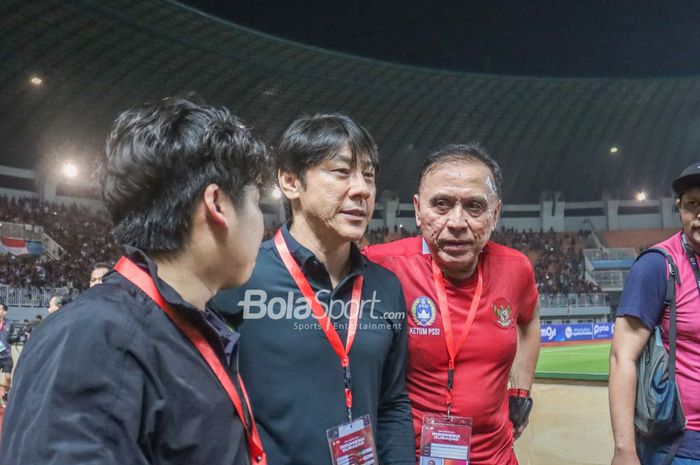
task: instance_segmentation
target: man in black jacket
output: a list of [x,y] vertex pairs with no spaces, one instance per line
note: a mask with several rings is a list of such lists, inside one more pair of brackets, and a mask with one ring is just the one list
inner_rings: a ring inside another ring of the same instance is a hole
[[238,336],[204,305],[222,287],[238,286],[249,279],[263,232],[258,188],[265,175],[266,147],[234,116],[224,109],[204,106],[185,99],[167,99],[159,103],[128,110],[119,116],[107,143],[103,177],[103,201],[112,218],[117,239],[126,245],[124,257],[100,286],[93,287],[38,326],[23,351],[3,423],[0,462],[7,465],[66,464],[235,464],[266,463],[235,364]]
[[[404,297],[399,281],[392,273],[364,258],[354,243],[362,237],[373,212],[375,199],[375,175],[378,164],[377,148],[368,132],[345,115],[331,114],[302,118],[292,123],[285,133],[275,155],[280,189],[287,200],[291,222],[281,228],[274,241],[263,242],[251,280],[239,289],[221,292],[211,303],[233,321],[242,316],[240,362],[270,462],[279,465],[332,464],[326,435],[328,430],[368,414],[371,420],[379,461],[383,465],[415,465],[411,411],[405,384],[405,362],[407,338]],[[352,334],[353,302],[359,305],[354,342],[348,333]],[[315,300],[325,321],[306,304]],[[349,363],[343,364],[343,352],[349,352]],[[287,266],[284,255],[296,265]],[[326,334],[326,322],[332,330]]]

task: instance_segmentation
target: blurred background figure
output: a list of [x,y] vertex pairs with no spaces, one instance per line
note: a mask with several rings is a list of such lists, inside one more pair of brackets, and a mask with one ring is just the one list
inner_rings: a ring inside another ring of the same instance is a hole
[[89,286],[92,287],[98,284],[102,283],[104,275],[108,273],[110,268],[106,264],[102,263],[95,263],[92,271],[90,277]]
[[65,296],[52,296],[49,302],[48,310],[49,314],[50,314],[58,310],[64,305],[68,302],[68,298]]
[[7,400],[9,391],[11,387],[12,377],[13,362],[11,354],[11,349],[9,341],[9,323],[5,320],[8,308],[4,303],[0,303],[0,371],[3,373],[2,382],[3,393],[1,398],[3,408]]

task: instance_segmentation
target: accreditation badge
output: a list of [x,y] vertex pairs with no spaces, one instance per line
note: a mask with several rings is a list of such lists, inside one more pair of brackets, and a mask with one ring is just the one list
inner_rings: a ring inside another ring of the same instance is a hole
[[420,465],[468,465],[472,430],[472,419],[468,417],[461,417],[436,414],[430,414],[423,417],[420,450]]
[[369,415],[365,415],[357,419],[326,431],[332,459],[333,465],[367,465],[378,464],[377,453],[370,419]]

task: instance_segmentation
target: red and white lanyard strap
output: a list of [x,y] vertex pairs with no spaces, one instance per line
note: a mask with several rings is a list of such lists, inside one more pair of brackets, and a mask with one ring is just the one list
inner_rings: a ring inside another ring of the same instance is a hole
[[434,282],[438,298],[439,310],[441,314],[442,318],[445,335],[445,340],[449,357],[446,399],[447,409],[447,416],[451,415],[452,393],[456,357],[463,345],[471,329],[479,304],[482,293],[483,284],[481,268],[477,265],[477,283],[474,295],[470,307],[466,322],[457,345],[455,345],[451,323],[451,317],[445,288],[443,274],[434,260],[431,263]]
[[250,457],[253,464],[266,465],[266,456],[255,423],[247,393],[240,375],[238,375],[238,382],[244,398],[246,411],[250,420],[250,425],[247,424],[243,405],[239,395],[226,369],[212,347],[198,329],[194,327],[191,323],[180,315],[174,312],[164,299],[158,290],[151,276],[126,257],[121,257],[114,269],[121,274],[145,293],[164,311],[171,320],[192,343],[196,347],[227,393],[244,427],[249,448]]
[[352,386],[349,354],[355,338],[359,317],[361,295],[363,284],[363,275],[355,277],[352,290],[347,334],[345,346],[341,342],[340,338],[326,312],[313,291],[308,281],[290,252],[280,229],[274,237],[275,244],[285,266],[303,295],[309,304],[313,313],[330,344],[340,360],[344,371],[344,385],[345,403],[348,415],[348,420],[352,422]]

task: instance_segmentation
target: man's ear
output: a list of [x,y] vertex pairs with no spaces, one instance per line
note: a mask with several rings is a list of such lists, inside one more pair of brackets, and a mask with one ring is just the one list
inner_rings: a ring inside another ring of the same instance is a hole
[[206,217],[216,224],[225,227],[229,227],[228,222],[224,213],[226,208],[233,208],[230,202],[223,203],[224,193],[218,185],[214,184],[209,184],[205,189],[203,195],[203,201]]
[[280,169],[277,174],[278,182],[281,193],[289,200],[297,199],[303,186],[299,177],[292,173],[287,171],[284,171]]
[[416,224],[416,225],[419,230],[421,226],[420,209],[420,202],[418,194],[414,194],[413,199],[413,203],[415,216]]

